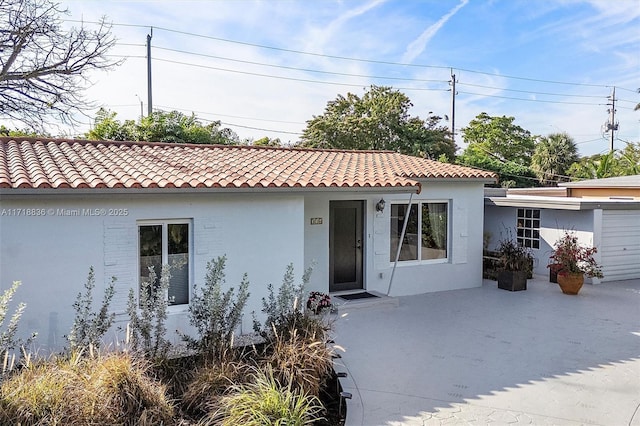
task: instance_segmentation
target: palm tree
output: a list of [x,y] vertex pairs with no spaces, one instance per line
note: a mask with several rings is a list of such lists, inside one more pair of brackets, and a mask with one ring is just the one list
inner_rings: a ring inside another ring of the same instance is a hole
[[568,180],[566,176],[568,170],[571,165],[578,160],[578,152],[577,147],[573,139],[566,133],[554,133],[545,137],[541,137],[536,144],[533,156],[531,162],[531,167],[536,174],[539,180],[543,186],[554,186],[559,182]]

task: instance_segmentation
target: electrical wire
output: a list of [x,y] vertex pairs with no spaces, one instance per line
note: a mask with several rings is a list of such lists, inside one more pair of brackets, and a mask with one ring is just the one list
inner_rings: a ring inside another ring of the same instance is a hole
[[[324,58],[356,62],[417,68],[454,70],[496,77],[549,84],[577,86],[584,87],[613,88],[633,92],[637,92],[637,90],[626,88],[611,84],[595,84],[543,79],[499,74],[459,67],[408,63],[368,59],[324,54],[293,49],[272,46],[235,40],[168,28],[148,25],[117,23],[112,22],[110,25],[115,26],[119,26],[141,28],[147,28],[159,31],[164,31],[177,34],[234,44],[270,50]],[[64,21],[69,22],[88,24],[101,24],[97,21],[92,21],[74,20],[70,19]]]
[[187,51],[176,49],[154,46],[151,48],[155,49],[191,55],[240,63],[282,69],[331,75],[351,77],[355,77],[375,79],[420,82],[429,82],[448,83],[448,80],[437,79],[422,79],[386,76],[374,76],[370,75],[335,72],[328,71],[294,67],[281,65],[276,65],[252,61],[242,60],[218,56]]
[[[364,85],[368,85],[367,83],[361,84],[334,82],[316,80],[300,78],[279,76],[246,71],[236,70],[191,63],[160,58],[152,58],[152,61],[158,61],[193,67],[240,74],[276,79],[318,84],[352,87],[361,87]],[[415,91],[448,91],[448,89],[418,88],[393,87],[398,90]]]

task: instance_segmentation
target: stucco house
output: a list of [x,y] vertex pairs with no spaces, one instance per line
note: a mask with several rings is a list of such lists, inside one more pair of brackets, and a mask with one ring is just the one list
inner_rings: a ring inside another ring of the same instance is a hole
[[524,245],[531,248],[534,255],[534,274],[548,274],[547,264],[554,244],[565,230],[575,230],[582,244],[598,247],[596,258],[603,267],[604,278],[590,280],[594,284],[622,280],[640,278],[640,175],[589,180],[559,184],[558,188],[500,189],[486,189],[484,226],[486,235],[490,237],[489,249],[493,248],[509,231]]
[[[149,265],[159,266],[180,259],[183,265],[172,277],[169,292],[172,301],[167,329],[188,331],[187,309],[193,286],[203,283],[207,261],[227,255],[226,284],[237,287],[243,274],[247,272],[251,291],[242,331],[251,331],[251,311],[260,312],[269,282],[278,288],[288,264],[293,263],[298,280],[306,267],[314,265],[308,290],[336,293],[364,289],[394,296],[481,286],[483,192],[485,183],[496,182],[494,173],[389,152],[293,149],[262,147],[0,138],[0,284],[4,290],[16,279],[23,282],[14,299],[28,303],[20,326],[28,332],[39,331],[39,344],[58,349],[73,320],[72,304],[84,285],[90,265],[95,269],[98,296],[113,277],[117,278],[113,307],[121,326],[127,319],[125,311],[129,288],[138,289]],[[397,263],[395,259],[409,201],[412,205]]]

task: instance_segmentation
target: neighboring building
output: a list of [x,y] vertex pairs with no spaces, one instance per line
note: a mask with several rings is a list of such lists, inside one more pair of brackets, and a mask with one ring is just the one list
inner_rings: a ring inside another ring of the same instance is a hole
[[540,188],[497,190],[487,189],[485,201],[485,233],[491,236],[490,248],[494,248],[500,239],[506,237],[509,232],[523,244],[531,248],[535,257],[534,274],[548,274],[547,265],[555,243],[565,230],[575,230],[581,242],[598,248],[597,259],[603,266],[604,278],[591,280],[596,283],[640,278],[640,176],[631,176],[591,180],[560,184],[559,188]]
[[[169,291],[172,301],[167,330],[189,330],[186,313],[193,286],[203,284],[207,262],[221,255],[227,255],[226,284],[237,287],[243,274],[247,272],[251,291],[242,331],[251,331],[251,310],[260,313],[269,282],[278,288],[288,264],[293,263],[298,281],[306,267],[313,265],[309,290],[332,292],[366,289],[396,296],[481,286],[483,184],[495,182],[494,173],[388,152],[292,149],[234,146],[0,138],[0,283],[4,290],[16,279],[23,282],[14,299],[28,303],[21,325],[24,332],[39,331],[39,344],[58,349],[73,320],[72,304],[83,287],[90,265],[96,269],[96,305],[112,275],[117,278],[116,293],[112,306],[121,327],[128,319],[125,310],[129,289],[137,289],[148,274],[147,266],[181,261],[182,267],[174,271]],[[390,279],[408,200],[412,199],[411,214],[392,285]]]

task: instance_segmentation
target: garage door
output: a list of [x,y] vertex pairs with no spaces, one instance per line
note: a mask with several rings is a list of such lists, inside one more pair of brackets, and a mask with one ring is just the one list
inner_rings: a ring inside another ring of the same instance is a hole
[[602,281],[610,281],[640,278],[640,210],[603,210],[602,242],[601,253],[604,278]]

